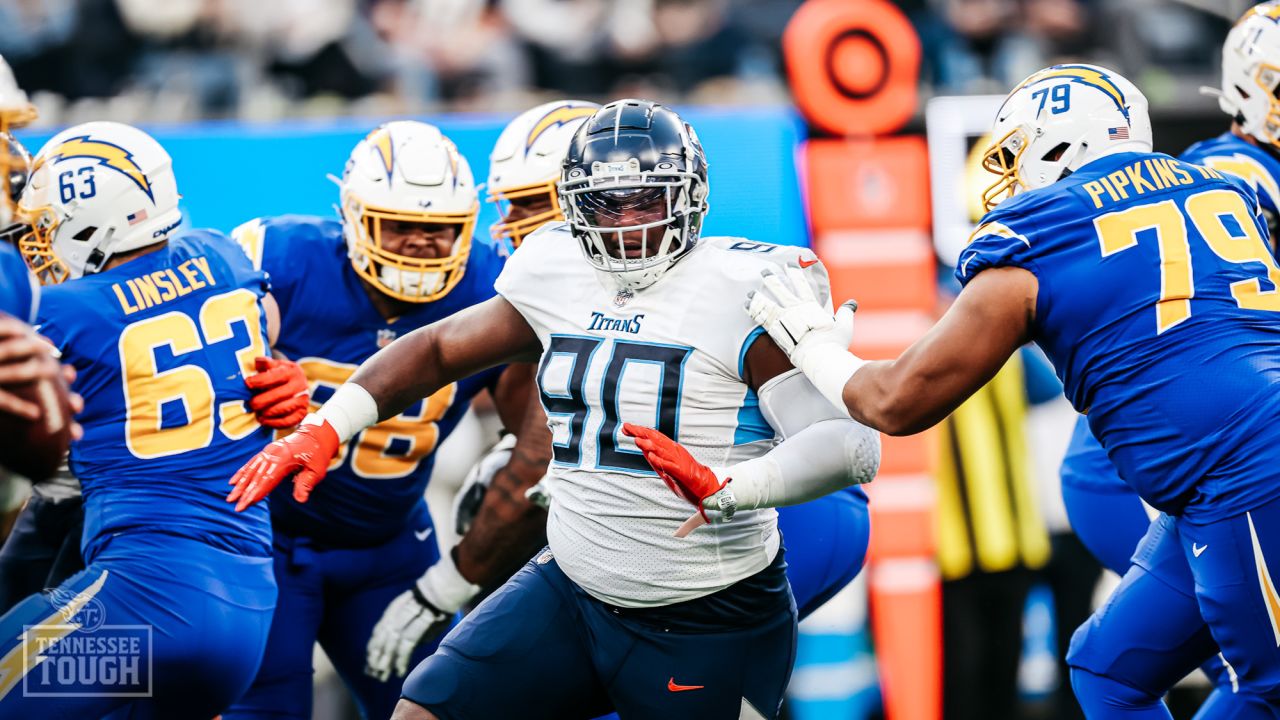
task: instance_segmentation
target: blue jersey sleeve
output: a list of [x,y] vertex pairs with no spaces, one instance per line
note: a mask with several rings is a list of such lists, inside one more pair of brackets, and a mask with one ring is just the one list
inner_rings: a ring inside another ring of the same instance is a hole
[[336,252],[345,256],[341,223],[335,219],[296,215],[254,219],[239,226],[232,233],[232,237],[240,246],[253,266],[265,272],[270,281],[272,295],[283,308],[307,292],[308,279],[315,280],[314,263],[324,263],[326,270]]
[[1180,160],[1213,169],[1227,175],[1243,179],[1257,194],[1259,207],[1273,215],[1280,215],[1280,161],[1270,152],[1228,131],[1217,137],[1193,144],[1179,156]]
[[1006,205],[1017,205],[1018,208],[998,208],[987,215],[973,233],[968,244],[961,253],[955,272],[956,279],[964,286],[983,270],[998,267],[1020,267],[1036,273],[1032,242],[1035,226],[1028,214],[1020,209],[1028,203],[1019,202],[1022,198],[1006,201]]
[[219,231],[208,229],[196,229],[185,232],[179,239],[170,242],[179,257],[184,253],[194,256],[203,254],[215,264],[219,265],[233,280],[237,286],[252,289],[261,297],[272,290],[269,276],[250,261],[240,250],[235,242]]
[[39,298],[39,288],[19,253],[9,245],[0,243],[0,312],[4,312],[27,322],[34,322]]

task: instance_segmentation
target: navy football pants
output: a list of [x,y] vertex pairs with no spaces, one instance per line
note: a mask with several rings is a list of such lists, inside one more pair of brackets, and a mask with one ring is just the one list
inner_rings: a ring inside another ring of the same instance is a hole
[[673,607],[642,610],[616,609],[588,595],[563,573],[549,551],[544,551],[487,599],[446,637],[438,651],[415,669],[404,683],[403,696],[446,720],[486,720],[492,718],[566,720],[594,718],[614,709],[627,720],[664,720],[753,717],[776,718],[794,659],[796,632],[795,607],[783,578],[782,550],[772,566],[742,583],[771,574],[780,589],[769,598],[772,610],[723,618],[719,625],[698,628],[673,615]]

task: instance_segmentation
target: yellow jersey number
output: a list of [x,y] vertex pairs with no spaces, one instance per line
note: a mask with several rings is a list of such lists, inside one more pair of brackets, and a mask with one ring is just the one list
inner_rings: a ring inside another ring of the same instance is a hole
[[[1227,190],[1208,190],[1187,197],[1181,204],[1171,199],[1098,216],[1094,221],[1103,257],[1138,246],[1138,233],[1155,229],[1160,255],[1160,292],[1155,306],[1157,334],[1161,334],[1188,319],[1191,314],[1191,299],[1194,295],[1192,261],[1187,220],[1193,225],[1211,250],[1225,261],[1238,264],[1261,263],[1272,289],[1262,290],[1261,278],[1255,277],[1230,283],[1231,293],[1238,306],[1244,309],[1280,311],[1280,270],[1242,197],[1238,193]],[[1223,221],[1226,216],[1232,218],[1244,235],[1233,235]]]
[[[437,448],[439,440],[438,424],[453,403],[457,392],[457,386],[454,382],[422,401],[416,413],[405,412],[358,433],[348,444],[343,446],[329,466],[330,471],[338,467],[345,461],[350,448],[355,448],[351,466],[356,475],[366,479],[395,479],[404,477],[416,471],[422,460]],[[325,386],[335,390],[350,378],[357,368],[354,364],[339,363],[320,358],[308,357],[298,361],[308,379],[314,397],[317,386]],[[389,454],[394,440],[406,442],[409,448],[402,454]],[[313,401],[311,411],[317,410],[320,404]]]
[[[215,394],[212,380],[205,368],[190,363],[164,371],[158,371],[156,350],[166,346],[176,357],[225,343],[234,337],[235,325],[241,324],[247,329],[248,343],[234,352],[243,374],[252,374],[254,358],[266,354],[261,312],[256,294],[245,288],[211,297],[202,304],[197,322],[191,315],[175,311],[130,324],[119,336],[118,349],[123,376],[126,411],[126,445],[132,454],[143,460],[175,455],[207,447],[213,440]],[[231,440],[242,439],[260,426],[241,400],[220,402],[217,407],[218,429]],[[171,402],[182,402],[188,423],[177,427],[161,428],[161,406]]]

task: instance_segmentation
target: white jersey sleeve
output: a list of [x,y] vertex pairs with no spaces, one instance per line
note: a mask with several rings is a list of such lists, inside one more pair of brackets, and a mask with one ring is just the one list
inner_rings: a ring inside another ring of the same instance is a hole
[[763,332],[742,309],[747,293],[759,286],[761,270],[795,261],[806,267],[817,294],[829,304],[830,293],[825,271],[808,250],[754,242],[738,238],[705,238],[652,286],[636,293],[621,291],[609,276],[592,267],[565,225],[554,223],[529,236],[508,262],[495,289],[525,317],[544,345],[537,381],[556,447],[550,471],[556,490],[548,521],[548,540],[562,570],[581,587],[601,600],[624,607],[658,606],[705,596],[764,569],[780,546],[773,509],[739,513],[731,522],[717,522],[682,539],[672,536],[692,508],[673,494],[648,466],[633,442],[619,432],[624,421],[656,428],[679,441],[702,463],[725,466],[764,454],[776,439],[743,375],[746,351]]

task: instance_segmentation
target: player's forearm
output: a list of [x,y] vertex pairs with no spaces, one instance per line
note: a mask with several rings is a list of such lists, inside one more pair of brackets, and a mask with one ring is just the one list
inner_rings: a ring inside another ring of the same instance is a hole
[[920,432],[945,418],[955,407],[950,398],[929,391],[931,383],[928,377],[901,365],[899,361],[870,361],[847,379],[842,392],[845,407],[854,420],[890,435],[908,435]]
[[503,394],[506,404],[519,406],[523,411],[516,429],[516,442],[507,465],[496,473],[473,524],[458,546],[456,556],[460,572],[474,584],[487,587],[503,581],[545,543],[546,511],[527,500],[525,493],[544,477],[552,456],[552,437],[542,407],[532,396],[535,391],[531,383],[522,390]]
[[550,455],[550,438],[548,433],[545,452],[538,450],[536,444],[518,441],[508,465],[496,474],[473,524],[455,550],[455,562],[462,575],[471,582],[482,587],[491,587],[505,580],[545,543],[546,511],[527,500],[524,492],[537,483],[545,474]]
[[878,471],[880,456],[880,440],[877,431],[851,420],[831,419],[816,423],[786,439],[764,455],[724,469],[719,475],[732,478],[730,486],[741,509],[787,506],[806,502],[852,485],[870,482]]

